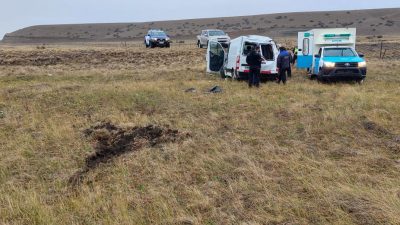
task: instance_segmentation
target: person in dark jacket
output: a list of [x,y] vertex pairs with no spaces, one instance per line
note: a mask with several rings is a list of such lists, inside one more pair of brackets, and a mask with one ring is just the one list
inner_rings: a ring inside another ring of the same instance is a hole
[[264,60],[260,53],[260,46],[255,46],[251,52],[247,55],[246,61],[250,68],[249,77],[249,83],[248,83],[250,88],[254,86],[258,88],[260,85],[260,74],[262,61]]
[[277,60],[277,66],[279,70],[278,85],[282,80],[283,84],[286,84],[287,76],[291,77],[291,66],[292,58],[291,54],[287,51],[285,47],[281,47],[280,49],[280,53]]

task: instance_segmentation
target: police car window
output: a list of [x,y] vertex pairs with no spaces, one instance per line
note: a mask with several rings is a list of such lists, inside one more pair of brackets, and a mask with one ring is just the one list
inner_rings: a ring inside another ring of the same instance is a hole
[[272,45],[261,45],[262,54],[265,59],[268,60],[273,60],[274,58],[274,54],[273,50]]
[[304,40],[303,38],[303,55],[308,56],[310,54],[309,49],[309,38],[305,38]]
[[159,31],[154,31],[152,34],[152,35],[157,36],[165,36],[166,35],[165,32]]
[[324,53],[324,57],[352,57],[356,56],[356,55],[352,49],[348,48],[332,48],[330,49],[325,49]]

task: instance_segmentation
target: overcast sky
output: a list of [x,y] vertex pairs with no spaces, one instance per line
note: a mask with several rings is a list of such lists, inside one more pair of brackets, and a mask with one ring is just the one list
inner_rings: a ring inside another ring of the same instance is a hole
[[362,9],[377,8],[400,8],[400,0],[337,0],[333,1],[321,0],[211,0],[167,0],[163,1],[159,0],[152,1],[146,0],[141,1],[135,0],[0,0],[0,39],[5,34],[31,25],[50,24],[93,23],[126,22],[136,22],[162,20],[199,18],[264,14],[286,12],[313,11],[338,10]]

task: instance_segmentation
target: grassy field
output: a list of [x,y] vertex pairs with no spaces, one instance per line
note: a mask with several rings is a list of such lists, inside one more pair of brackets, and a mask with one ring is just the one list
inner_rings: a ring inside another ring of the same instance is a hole
[[[263,84],[260,89],[248,89],[245,83],[222,79],[205,74],[204,51],[193,46],[174,46],[170,49],[146,49],[142,47],[96,46],[49,46],[45,49],[37,49],[33,46],[3,46],[0,55],[0,224],[198,224],[215,225],[236,224],[240,225],[311,224],[400,224],[400,67],[398,43],[393,44],[386,60],[379,60],[375,45],[366,43],[359,46],[368,59],[368,78],[363,85],[345,83],[321,84],[307,79],[302,71],[298,71],[285,87],[272,82]],[[86,129],[107,121],[127,133],[132,127],[151,125],[173,129],[186,134],[182,140],[150,144],[146,139],[124,154],[111,156],[86,172],[87,160],[99,147],[101,140],[107,144],[119,143],[108,129],[100,129],[94,138],[84,134]],[[209,94],[204,92],[215,85],[222,86],[223,94]],[[70,182],[75,173],[86,170],[79,182]],[[188,93],[183,90],[196,87],[196,92]]]

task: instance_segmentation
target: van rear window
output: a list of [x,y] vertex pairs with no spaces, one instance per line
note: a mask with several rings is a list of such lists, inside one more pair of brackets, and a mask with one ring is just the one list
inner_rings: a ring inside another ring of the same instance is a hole
[[262,54],[266,60],[274,60],[274,52],[272,46],[273,45],[261,45]]
[[244,44],[243,51],[243,55],[246,55],[247,56],[256,45],[255,43],[245,42]]

